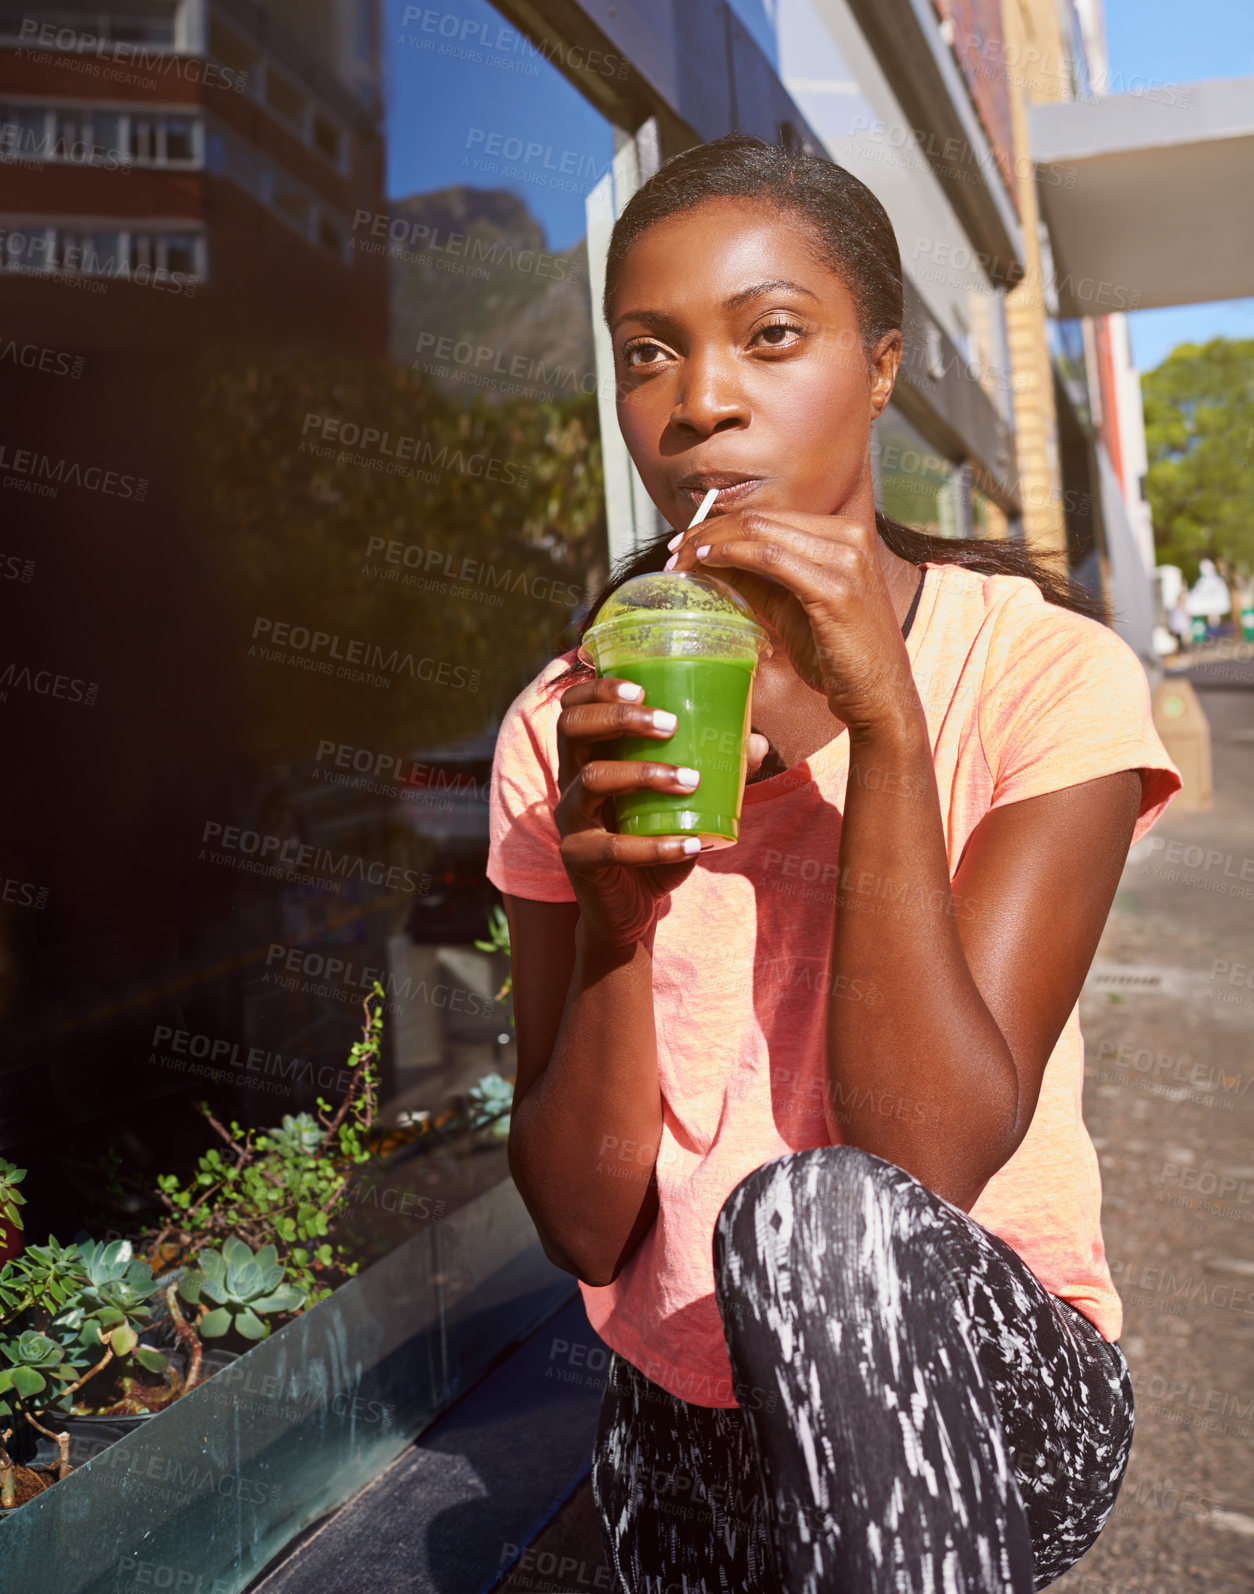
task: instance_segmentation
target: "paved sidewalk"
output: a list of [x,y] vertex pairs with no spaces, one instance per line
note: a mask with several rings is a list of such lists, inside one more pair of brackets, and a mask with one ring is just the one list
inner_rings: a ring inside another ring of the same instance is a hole
[[1223,660],[1192,677],[1212,730],[1216,800],[1210,813],[1169,813],[1130,858],[1080,1007],[1086,1041],[1085,1115],[1102,1160],[1105,1240],[1125,1309],[1123,1337],[1137,1396],[1137,1434],[1123,1490],[1108,1526],[1089,1557],[1053,1587],[1066,1594],[1244,1594],[1254,1588],[1254,930],[1254,672],[1221,668],[1215,686],[1201,685]]
[[[1130,859],[1080,1007],[1086,1040],[1085,1115],[1103,1163],[1105,1241],[1125,1307],[1123,1340],[1137,1395],[1137,1432],[1123,1491],[1105,1531],[1084,1562],[1052,1586],[1062,1594],[1249,1594],[1254,1588],[1254,928],[1254,671],[1228,666],[1212,688],[1194,680],[1212,728],[1216,792],[1211,813],[1169,813]],[[584,1590],[612,1588],[586,1482],[538,1539],[503,1591]]]

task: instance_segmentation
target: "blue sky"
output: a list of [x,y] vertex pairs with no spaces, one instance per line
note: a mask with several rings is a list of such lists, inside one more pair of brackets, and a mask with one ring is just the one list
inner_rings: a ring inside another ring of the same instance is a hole
[[[1193,0],[1185,6],[1178,0],[1105,0],[1107,38],[1112,88],[1137,76],[1168,84],[1227,77],[1254,76],[1254,4],[1249,0]],[[1152,369],[1180,342],[1204,342],[1213,337],[1254,338],[1254,298],[1235,301],[1133,312],[1128,318],[1135,362],[1142,371]],[[1234,201],[1249,204],[1249,193]]]

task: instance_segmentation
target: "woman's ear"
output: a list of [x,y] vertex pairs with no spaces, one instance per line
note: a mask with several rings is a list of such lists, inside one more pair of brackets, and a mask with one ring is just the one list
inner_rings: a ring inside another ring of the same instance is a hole
[[877,419],[891,398],[903,351],[903,339],[900,329],[893,329],[882,336],[870,353],[871,389],[871,419]]

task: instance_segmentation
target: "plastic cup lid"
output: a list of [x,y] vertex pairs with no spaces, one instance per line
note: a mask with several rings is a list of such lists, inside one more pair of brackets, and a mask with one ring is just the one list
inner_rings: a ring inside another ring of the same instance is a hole
[[[584,638],[627,629],[646,620],[652,615],[665,613],[693,629],[734,629],[769,646],[768,635],[747,600],[727,582],[707,573],[649,572],[625,582],[606,600]],[[586,664],[594,662],[581,646],[579,656]]]

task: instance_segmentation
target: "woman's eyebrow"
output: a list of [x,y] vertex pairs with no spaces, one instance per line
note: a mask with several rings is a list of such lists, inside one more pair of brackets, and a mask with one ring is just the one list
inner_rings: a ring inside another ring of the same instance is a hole
[[[772,292],[789,291],[801,294],[818,302],[819,296],[803,285],[787,279],[771,279],[741,289],[723,301],[720,308],[726,311],[735,311],[754,299]],[[634,320],[654,328],[663,327],[673,319],[665,312],[645,310],[628,310],[615,318],[614,331],[625,321]]]
[[786,279],[773,279],[744,288],[723,301],[722,308],[726,310],[735,310],[757,297],[771,292],[788,291],[800,293],[818,302],[819,296],[803,285]]

